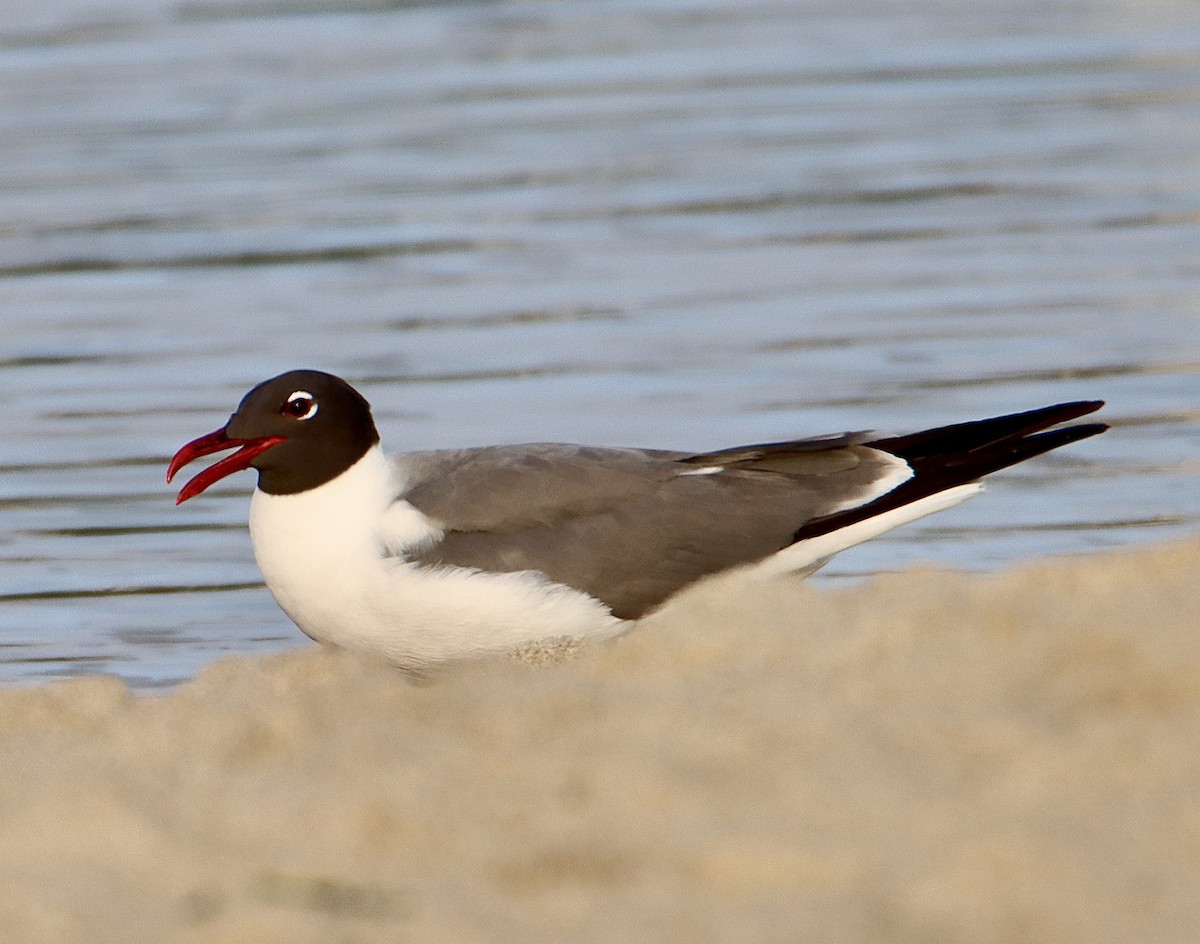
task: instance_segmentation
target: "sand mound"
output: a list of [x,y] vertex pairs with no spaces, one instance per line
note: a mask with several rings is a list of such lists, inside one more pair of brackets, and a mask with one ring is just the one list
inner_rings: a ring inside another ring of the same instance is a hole
[[750,588],[730,579],[703,586],[623,640],[556,659],[555,651],[532,653],[541,668],[507,662],[465,667],[417,684],[383,665],[315,648],[274,658],[225,660],[168,696],[136,699],[114,680],[95,678],[0,694],[0,924],[5,942],[547,941],[1194,942],[1200,934],[1200,544],[1039,565],[987,578],[913,570],[835,594],[792,583]]

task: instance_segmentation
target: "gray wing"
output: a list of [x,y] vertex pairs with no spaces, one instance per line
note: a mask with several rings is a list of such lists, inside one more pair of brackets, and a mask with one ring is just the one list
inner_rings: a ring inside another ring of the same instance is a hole
[[893,486],[900,459],[864,445],[872,433],[853,434],[748,447],[703,454],[551,444],[539,444],[411,454],[399,459],[407,485],[402,497],[444,527],[444,540],[413,557],[419,562],[506,572],[531,570],[595,596],[622,618],[637,618],[686,585],[706,575],[761,558],[790,544],[797,529],[812,519],[869,501]]

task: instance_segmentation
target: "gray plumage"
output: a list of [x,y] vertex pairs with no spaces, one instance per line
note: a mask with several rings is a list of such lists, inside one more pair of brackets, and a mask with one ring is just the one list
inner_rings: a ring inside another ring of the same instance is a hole
[[852,433],[834,437],[738,448],[703,454],[551,444],[539,444],[408,454],[401,459],[406,486],[403,498],[445,528],[444,540],[412,557],[422,564],[467,567],[503,572],[532,570],[597,597],[620,618],[636,619],[686,585],[706,575],[761,558],[791,544],[798,525],[871,500],[904,464],[891,455],[864,445],[871,433]]

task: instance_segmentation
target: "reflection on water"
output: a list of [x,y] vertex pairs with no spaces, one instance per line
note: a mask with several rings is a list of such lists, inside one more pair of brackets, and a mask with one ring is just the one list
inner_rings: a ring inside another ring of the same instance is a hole
[[37,5],[21,1],[0,26],[0,379],[7,431],[0,460],[0,682],[106,670],[148,687],[181,679],[222,652],[274,649],[303,642],[261,588],[244,529],[247,476],[177,510],[161,475],[176,446],[220,424],[250,384],[289,367],[316,366],[345,375],[369,393],[390,449],[555,439],[698,449],[866,426],[899,431],[1070,399],[1106,397],[1113,432],[998,476],[989,496],[842,556],[822,579],[835,580],[930,560],[973,568],[1193,534],[1197,527],[1199,310],[1197,291],[1200,9],[1181,0],[1145,7],[1108,2],[955,4],[709,2],[300,4],[277,0],[70,0]]

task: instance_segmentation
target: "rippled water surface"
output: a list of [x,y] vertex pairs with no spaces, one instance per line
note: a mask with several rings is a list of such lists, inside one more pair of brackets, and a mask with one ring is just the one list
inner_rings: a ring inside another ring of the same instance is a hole
[[1108,399],[1113,432],[996,477],[988,496],[842,556],[827,572],[829,582],[925,560],[983,570],[1046,554],[1086,552],[1196,533],[1200,466],[1200,5],[1073,0],[890,3],[673,0],[419,4],[325,0],[16,0],[0,27],[0,386],[6,424],[0,460],[0,683],[103,670],[148,688],[186,678],[216,655],[304,644],[261,586],[245,530],[247,474],[178,509],[163,478],[167,457],[184,441],[219,426],[248,386],[287,367],[320,366],[357,382],[373,402],[389,449],[554,439],[697,449],[852,428],[906,430],[1079,397]]

